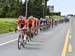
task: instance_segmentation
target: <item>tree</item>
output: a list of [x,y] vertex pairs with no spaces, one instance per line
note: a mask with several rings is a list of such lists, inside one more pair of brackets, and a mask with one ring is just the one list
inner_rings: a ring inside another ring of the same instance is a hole
[[[28,2],[28,16],[33,15],[33,16],[40,18],[40,17],[43,17],[43,5],[42,5],[42,2],[43,0],[37,0],[37,1],[36,0],[29,0],[29,2]],[[46,2],[45,2],[45,7],[44,10],[46,10],[46,11],[44,11],[46,16],[47,15],[48,8],[47,8],[47,2],[48,0],[46,0]],[[46,9],[45,9],[46,8]]]
[[[19,17],[17,16],[21,15],[25,16],[26,9],[25,11],[26,8],[25,5],[26,7],[26,1],[23,5],[22,0],[0,0],[0,17]],[[27,14],[28,12],[28,17],[32,15],[39,18],[42,17],[43,17],[43,8],[42,1],[44,0],[29,0],[28,5],[28,10]],[[49,0],[45,0],[45,6],[44,11],[45,9],[44,13],[45,11],[45,15],[49,15],[48,14],[47,1]]]

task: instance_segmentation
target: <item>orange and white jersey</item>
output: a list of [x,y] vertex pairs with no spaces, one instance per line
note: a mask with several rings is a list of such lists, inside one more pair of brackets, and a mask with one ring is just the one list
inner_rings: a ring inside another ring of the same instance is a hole
[[26,28],[28,25],[28,19],[24,19],[25,24]]

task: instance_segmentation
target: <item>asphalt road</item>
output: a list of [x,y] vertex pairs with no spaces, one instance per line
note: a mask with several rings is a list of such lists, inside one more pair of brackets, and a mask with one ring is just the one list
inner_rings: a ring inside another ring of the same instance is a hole
[[[21,50],[18,50],[17,45],[17,43],[18,33],[13,33],[15,32],[0,35],[0,56],[61,56],[65,41],[66,35],[67,32],[69,27],[69,23],[64,23],[60,24],[52,29],[49,30],[45,32],[40,32],[37,36],[33,38],[33,40],[28,43],[25,47],[26,48],[22,48]],[[74,43],[75,44],[75,43],[73,41],[73,45]],[[75,45],[74,46],[75,49]],[[73,54],[75,54],[74,52]]]
[[73,50],[72,54],[74,55],[71,56],[75,56],[75,17],[73,18],[72,19],[72,42]]

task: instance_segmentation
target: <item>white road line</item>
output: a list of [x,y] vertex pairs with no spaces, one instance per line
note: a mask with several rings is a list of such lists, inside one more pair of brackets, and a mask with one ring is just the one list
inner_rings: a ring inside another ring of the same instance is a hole
[[9,43],[13,42],[17,40],[17,38],[12,40],[11,40],[0,44],[0,46],[2,46]]

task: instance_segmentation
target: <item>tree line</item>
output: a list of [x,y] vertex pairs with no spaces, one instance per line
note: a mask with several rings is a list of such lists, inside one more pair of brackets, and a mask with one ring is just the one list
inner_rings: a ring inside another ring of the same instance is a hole
[[[26,10],[26,2],[22,2],[22,0],[0,0],[0,18],[15,18],[21,15],[25,16]],[[61,13],[60,12],[56,13],[57,12],[51,13],[49,11],[49,7],[47,5],[48,0],[28,0],[28,4],[27,13],[27,17],[31,16],[32,15],[39,18],[42,17],[46,16],[47,15],[51,16],[54,15],[60,15]],[[44,5],[43,6],[43,1],[45,1]]]
[[[13,18],[20,16],[18,15],[21,15],[25,16],[26,8],[26,2],[23,3],[22,0],[0,0],[0,17],[3,18],[8,17],[6,18],[10,17],[8,18],[12,17]],[[27,11],[28,17],[31,15],[32,15],[39,18],[42,17],[43,17],[43,8],[44,10],[44,15],[48,15],[49,14],[49,10],[47,6],[47,1],[49,0],[45,0],[45,4],[46,5],[42,5],[42,1],[44,0],[29,0],[28,3],[28,9],[27,7],[28,13]],[[44,8],[42,7],[44,6]]]

